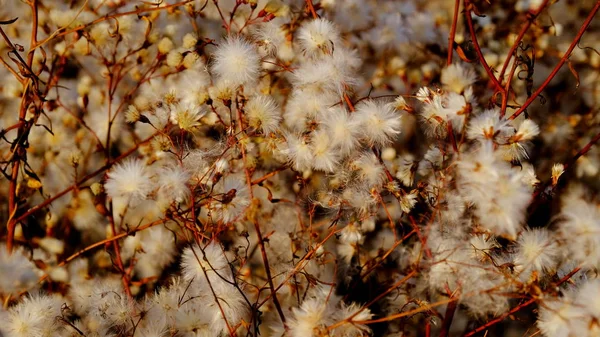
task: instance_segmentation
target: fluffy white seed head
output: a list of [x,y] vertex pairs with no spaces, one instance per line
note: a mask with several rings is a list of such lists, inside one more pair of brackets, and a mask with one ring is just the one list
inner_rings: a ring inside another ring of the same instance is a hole
[[466,88],[470,86],[476,81],[477,77],[475,73],[472,69],[465,65],[459,63],[455,63],[450,65],[442,70],[441,75],[441,81],[445,89],[450,90],[457,93],[462,93]]
[[7,294],[14,293],[28,288],[35,285],[37,277],[35,265],[29,261],[20,247],[10,254],[7,251],[5,243],[1,243],[0,246],[0,275],[10,275],[10,277],[4,277],[0,278],[0,292]]
[[560,215],[559,232],[562,238],[567,244],[570,258],[585,267],[596,268],[600,265],[600,234],[600,209],[596,204],[588,202],[579,196],[575,196],[567,194],[561,202],[563,203]]
[[192,131],[196,128],[201,125],[200,120],[206,113],[206,111],[197,105],[193,104],[184,104],[181,103],[177,104],[173,104],[170,108],[171,112],[170,119],[173,124],[178,125],[180,129],[187,131]]
[[525,211],[532,197],[529,187],[523,182],[520,174],[516,174],[508,163],[498,158],[498,154],[494,151],[492,142],[485,142],[478,149],[464,157],[458,163],[458,187],[461,195],[475,206],[475,214],[479,219],[479,225],[497,235],[504,235],[511,239],[515,238],[525,219]]
[[218,220],[228,223],[242,216],[247,207],[250,203],[248,188],[243,178],[242,177],[233,175],[221,180],[214,188],[214,192],[222,196],[219,198],[215,198],[212,204],[212,208],[216,211],[213,215]]
[[220,43],[214,54],[214,61],[212,67],[212,71],[221,79],[234,85],[242,85],[251,83],[257,80],[260,72],[260,58],[254,46],[243,38],[239,36],[231,36]]
[[190,173],[180,166],[176,165],[171,165],[159,169],[157,173],[157,183],[159,187],[159,194],[166,199],[169,204],[174,201],[178,202],[182,202],[186,199],[190,192],[187,183],[191,177]]
[[122,197],[133,202],[144,200],[153,189],[154,185],[151,178],[153,176],[151,171],[142,160],[136,159],[129,159],[114,166],[108,174],[108,178],[104,186],[107,195],[113,198]]
[[310,56],[316,56],[324,54],[332,54],[335,47],[340,39],[338,31],[331,22],[322,18],[320,18],[303,25],[298,32],[298,39],[305,53]]
[[356,159],[352,161],[351,165],[353,169],[357,170],[359,179],[361,179],[366,185],[369,188],[381,185],[385,178],[385,174],[384,169],[380,163],[377,157],[374,153],[370,152],[365,152]]
[[57,318],[61,316],[61,308],[64,301],[57,295],[50,296],[39,294],[27,296],[17,305],[9,309],[7,319],[3,321],[2,329],[8,332],[9,336],[21,337],[30,336],[53,336],[58,335],[61,327]]
[[311,146],[313,157],[312,167],[317,170],[328,172],[332,172],[339,163],[339,152],[332,144],[332,140],[329,134],[323,130],[318,130],[312,136],[312,141]]
[[256,129],[261,129],[264,134],[267,135],[278,130],[281,119],[280,111],[275,101],[271,97],[263,95],[251,97],[245,106],[245,112],[248,118],[250,126]]
[[358,120],[362,128],[365,140],[371,145],[382,146],[390,142],[400,133],[401,121],[400,117],[391,105],[372,100],[365,100],[358,104],[355,111],[357,122]]
[[564,164],[560,163],[556,163],[552,166],[551,173],[552,183],[553,185],[557,185],[559,179],[562,175],[563,174],[565,169]]
[[493,140],[495,141],[501,139],[507,134],[511,132],[508,123],[505,119],[500,118],[499,109],[490,109],[475,117],[471,121],[467,129],[467,135],[470,139],[485,140]]
[[254,37],[258,44],[263,47],[267,54],[273,54],[286,43],[286,33],[282,28],[280,24],[271,21],[260,25],[260,26],[254,33]]
[[321,117],[322,119],[322,124],[331,136],[332,141],[332,145],[338,147],[343,155],[348,154],[354,149],[355,149],[359,142],[360,132],[360,125],[353,116],[347,112],[344,108],[338,107],[334,107],[324,112]]
[[519,141],[529,141],[538,135],[540,131],[538,126],[535,122],[530,119],[525,119],[519,126],[516,135],[513,137]]
[[206,280],[205,272],[210,278],[218,277],[215,273],[223,274],[227,275],[226,268],[227,270],[228,263],[222,247],[219,242],[213,241],[202,248],[197,243],[184,249],[181,264],[183,271],[183,278],[188,281],[195,279],[198,280]]
[[354,244],[361,243],[364,238],[359,226],[358,228],[354,222],[350,222],[347,226],[343,228],[341,232],[340,241],[345,244]]
[[305,136],[290,134],[286,135],[286,147],[283,151],[283,154],[287,156],[288,160],[293,164],[294,169],[298,171],[302,171],[311,168],[314,156],[313,150],[311,148],[310,144],[307,140]]
[[[559,256],[559,247],[552,237],[550,232],[544,228],[538,228],[536,229],[526,230],[520,233],[517,243],[517,248],[514,259],[515,267],[515,271],[518,273],[521,280],[526,281],[531,277],[533,272],[539,273],[553,269],[557,265]],[[536,275],[540,277],[544,275]]]

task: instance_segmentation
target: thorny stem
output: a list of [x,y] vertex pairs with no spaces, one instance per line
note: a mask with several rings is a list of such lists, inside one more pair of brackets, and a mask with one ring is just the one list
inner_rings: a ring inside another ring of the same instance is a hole
[[529,106],[541,93],[548,85],[564,64],[590,24],[596,14],[600,8],[600,0],[598,0],[586,19],[582,25],[579,31],[571,43],[569,47],[553,70],[546,79],[534,93],[529,98],[513,115],[509,117],[510,120],[514,119],[526,110]]

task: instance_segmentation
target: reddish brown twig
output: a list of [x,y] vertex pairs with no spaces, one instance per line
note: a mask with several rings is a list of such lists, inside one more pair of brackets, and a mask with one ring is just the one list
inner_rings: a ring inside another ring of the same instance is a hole
[[314,19],[320,18],[319,17],[315,10],[312,0],[305,0],[308,8],[310,12]]
[[595,5],[582,25],[580,29],[567,50],[562,57],[559,62],[545,80],[540,86],[528,99],[509,119],[514,119],[526,110],[529,106],[541,93],[545,89],[567,60],[575,47],[578,43],[581,38],[589,25],[600,8],[600,1],[597,1]]
[[534,303],[535,303],[536,300],[532,298],[532,299],[526,301],[520,304],[509,311],[496,318],[473,330],[465,335],[463,336],[466,337],[473,336],[473,335],[486,329],[493,325],[494,325],[502,321],[507,317]]
[[497,90],[504,94],[504,89],[494,74],[492,70],[485,59],[478,42],[474,27],[473,22],[471,15],[473,8],[470,0],[464,0],[465,14],[466,21],[468,26],[474,48],[478,56],[480,62],[484,68],[490,79],[494,84]]
[[[490,327],[491,326],[496,324],[502,321],[507,317],[511,315],[536,302],[536,298],[532,298],[520,304],[509,311],[496,318],[473,330],[465,335],[463,337],[469,337]],[[558,281],[556,285],[560,285],[565,282],[569,279],[576,273],[580,270],[580,268],[576,268],[560,280]]]
[[507,68],[510,61],[514,55],[517,48],[524,36],[538,16],[548,4],[549,0],[544,0],[540,6],[536,11],[529,11],[527,14],[527,20],[519,33],[507,55],[508,55],[503,65],[499,75],[500,81],[502,81],[505,72]]
[[[130,301],[132,300],[132,296],[131,291],[129,285],[129,279],[128,274],[125,269],[121,255],[120,246],[117,239],[111,242],[115,255],[116,263],[118,270],[122,275],[121,276],[124,290],[127,296]],[[110,223],[111,233],[112,236],[116,236],[117,233],[113,216],[109,213],[108,218]],[[112,208],[112,201],[110,204],[110,211],[112,212],[113,206]]]
[[457,25],[459,9],[460,5],[460,0],[455,0],[455,3],[451,28],[448,39],[448,48],[447,65],[453,64],[452,63],[452,59],[454,46],[454,42],[455,38]]
[[[17,204],[16,200],[17,194],[17,185],[21,160],[21,152],[26,151],[20,147],[26,142],[20,138],[24,137],[27,138],[29,132],[27,128],[31,128],[32,123],[22,123],[18,129],[17,141],[15,145],[13,160],[8,195],[8,207],[9,215],[7,225],[7,239],[6,248],[10,254],[14,243],[14,236],[16,225],[14,218],[17,210]],[[38,7],[37,0],[32,0],[30,4],[32,15],[32,31],[30,41],[30,50],[27,57],[27,69],[31,70],[35,52],[33,49],[37,42],[38,20]],[[35,74],[28,74],[32,77],[27,81],[23,82],[23,91],[18,119],[24,122],[29,105],[32,101],[31,92],[35,88],[32,88],[32,83],[35,79]],[[16,50],[15,46],[11,43],[9,38],[5,35],[4,31],[0,30],[5,41],[20,59]]]
[[188,4],[194,0],[186,0],[175,3],[163,6],[154,7],[146,8],[142,8],[130,11],[103,16],[93,21],[86,24],[82,24],[76,27],[61,32],[59,31],[65,28],[65,27],[60,28],[43,40],[35,44],[32,49],[35,49],[55,38],[67,35],[71,33],[79,31],[85,28],[90,26],[101,22],[119,17],[131,15],[139,15],[145,13],[170,9],[182,6]]
[[[452,302],[448,303],[445,314],[443,319],[440,333],[439,337],[444,337],[449,336],[450,329],[453,319],[456,310],[458,306],[457,300]],[[447,285],[446,286],[447,294],[452,298],[458,297],[458,294],[451,292]]]
[[517,66],[517,62],[514,62],[511,68],[511,70],[508,78],[504,88],[505,89],[505,93],[506,94],[502,95],[502,100],[500,113],[500,117],[503,118],[505,115],[507,107],[509,94],[510,94],[511,83]]
[[566,170],[570,168],[579,158],[589,152],[593,145],[594,146],[600,139],[600,132],[594,136],[582,149],[580,149],[572,159],[564,165],[564,170]]
[[[287,274],[286,278],[281,282],[279,286],[275,287],[275,293],[282,287],[296,274],[305,267],[308,262],[316,253],[318,248],[323,246],[328,240],[336,234],[342,230],[336,230],[334,227],[323,240],[319,243],[318,243],[301,258],[296,264],[294,268],[289,272]],[[271,293],[256,306],[259,308],[267,302],[274,295]]]
[[[277,296],[271,273],[270,266],[265,246],[264,245],[264,240],[258,220],[253,215],[251,221],[253,223],[257,237],[263,263],[272,298],[273,303],[284,326],[286,326],[286,319]],[[244,144],[240,143],[240,148],[244,165],[244,169],[251,202],[254,202],[254,198],[252,188],[252,181],[250,172],[248,168],[245,148]],[[237,114],[240,131],[240,133],[245,133],[243,122],[242,110],[238,104]]]
[[18,223],[37,211],[47,206],[57,199],[65,195],[92,178],[105,171],[109,169],[111,166],[127,157],[137,150],[141,145],[146,143],[153,139],[159,132],[157,132],[151,136],[136,145],[115,159],[91,173],[87,175],[82,178],[75,184],[70,186],[64,190],[49,198],[48,198],[38,205],[31,208],[23,214],[18,217],[13,221],[16,223]]
[[[581,149],[577,152],[575,156],[566,163],[564,165],[564,171],[570,169],[576,162],[579,158],[589,152],[594,145],[600,140],[600,131]],[[530,212],[536,209],[538,205],[539,201],[537,197],[551,184],[552,180],[547,180],[543,185],[539,186],[533,196],[533,199],[537,201],[532,205]]]
[[[67,264],[85,253],[94,249],[101,247],[105,245],[134,234],[138,232],[146,229],[163,223],[168,220],[164,219],[163,220],[159,220],[137,227],[130,231],[118,234],[90,245],[80,250],[68,257],[57,265],[60,267]],[[39,282],[42,282],[48,278],[47,274],[39,278]]]
[[398,287],[405,283],[410,279],[416,275],[416,271],[413,270],[408,274],[404,277],[388,288],[368,303],[362,307],[357,311],[348,317],[326,328],[330,331],[342,325],[347,323],[351,323],[354,317],[355,317],[365,310],[371,306]]

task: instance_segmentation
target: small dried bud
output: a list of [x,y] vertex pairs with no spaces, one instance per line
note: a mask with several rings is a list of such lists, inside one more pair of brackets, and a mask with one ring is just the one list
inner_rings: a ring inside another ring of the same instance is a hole
[[91,189],[92,194],[96,196],[102,193],[103,191],[103,186],[101,183],[95,182],[97,183],[93,183],[90,187],[90,191]]
[[176,67],[181,63],[183,59],[183,55],[179,52],[174,50],[172,51],[168,52],[166,61],[168,66],[172,67]]
[[200,58],[200,56],[195,52],[189,52],[191,53],[187,53],[183,59],[182,63],[185,68],[188,69],[192,68],[198,61]]
[[153,138],[151,142],[152,146],[152,148],[156,151],[164,151],[162,152],[169,151],[171,148],[171,142],[168,136],[164,135],[157,135],[157,136]]
[[195,47],[198,42],[198,38],[193,34],[189,33],[183,37],[183,47],[187,49],[190,49]]
[[129,106],[125,114],[125,119],[127,123],[131,123],[132,124],[140,120],[141,116],[141,114],[137,108],[133,105],[129,105]]
[[47,270],[48,275],[52,281],[65,283],[69,281],[69,275],[67,269],[64,267],[55,267]]
[[50,237],[43,237],[38,243],[41,248],[50,253],[58,255],[61,254],[64,250],[64,242],[58,239]]
[[38,189],[42,187],[42,183],[38,180],[33,178],[28,178],[27,181],[27,187],[31,188],[32,189]]
[[77,168],[79,165],[81,161],[81,154],[79,151],[75,151],[70,153],[69,158],[70,165],[75,168]]
[[386,147],[386,148],[382,150],[381,156],[383,160],[390,161],[394,160],[396,157],[396,151],[394,148],[390,147]]
[[174,47],[174,45],[171,39],[167,37],[163,37],[158,44],[158,51],[162,54],[166,54],[170,52]]
[[402,211],[406,213],[410,213],[410,212],[415,205],[417,201],[417,190],[414,190],[407,194],[402,197],[400,202]]
[[560,177],[564,172],[564,165],[560,163],[555,163],[557,164],[554,164],[551,170],[552,184],[554,186],[556,186]]
[[408,106],[403,96],[398,96],[393,103],[393,107],[397,110],[407,110]]

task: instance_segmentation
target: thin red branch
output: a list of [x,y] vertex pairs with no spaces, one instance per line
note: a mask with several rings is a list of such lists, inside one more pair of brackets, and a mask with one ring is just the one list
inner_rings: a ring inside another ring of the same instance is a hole
[[[564,172],[570,168],[575,164],[577,160],[591,150],[591,149],[600,139],[600,131],[581,149],[577,152],[575,156],[568,162],[564,164]],[[536,203],[532,205],[531,209],[532,211],[536,209],[539,202],[536,198],[551,184],[552,180],[550,179],[545,183],[537,188],[537,189],[533,196],[533,199],[536,199]]]
[[511,83],[516,70],[517,64],[517,62],[514,62],[511,68],[511,70],[508,78],[506,83],[505,84],[505,92],[503,96],[502,94],[502,100],[500,113],[500,117],[503,118],[505,115],[507,107],[509,94],[510,94]]
[[315,10],[312,0],[305,0],[308,8],[310,12],[314,19],[320,18],[319,17]]
[[529,11],[527,14],[527,21],[526,21],[514,42],[502,67],[499,77],[501,81],[507,68],[510,61],[514,55],[517,48],[526,33],[532,24],[547,5],[550,0],[544,0],[538,9],[534,11]]
[[455,3],[451,28],[448,39],[448,50],[447,65],[448,65],[452,64],[452,60],[456,31],[458,19],[459,10],[460,4],[460,0],[455,0]]
[[332,330],[342,325],[347,323],[351,323],[354,317],[358,316],[363,311],[371,306],[401,285],[405,283],[417,274],[415,269],[391,286],[368,303],[362,307],[357,311],[348,317],[326,328],[329,330]]
[[535,92],[529,98],[509,119],[514,119],[526,110],[529,106],[541,93],[549,84],[567,60],[575,47],[576,46],[593,19],[596,14],[600,8],[600,0],[595,3],[595,5],[582,25],[580,29],[569,47],[551,73]]
[[474,48],[478,56],[480,62],[484,68],[490,79],[494,84],[497,91],[504,93],[504,89],[494,74],[492,70],[485,59],[478,42],[472,19],[471,13],[473,9],[472,5],[470,0],[464,0],[465,14],[466,21],[468,26]]
[[[445,314],[443,319],[440,333],[439,337],[445,337],[449,336],[450,329],[453,319],[455,313],[458,306],[458,301],[455,301],[448,303]],[[447,293],[450,298],[455,298],[459,295],[451,292],[446,285]]]
[[71,29],[60,32],[59,31],[65,27],[61,27],[52,34],[43,40],[38,42],[33,48],[33,50],[53,39],[59,37],[67,35],[71,33],[79,31],[85,28],[90,26],[101,22],[119,17],[131,15],[138,15],[151,12],[164,10],[179,7],[187,4],[195,0],[187,0],[163,6],[154,7],[137,9],[135,10],[103,16],[91,22],[86,24],[82,24]]
[[65,195],[75,189],[82,184],[101,173],[109,169],[113,165],[123,159],[127,157],[137,150],[139,146],[148,142],[155,137],[159,133],[157,132],[151,136],[136,145],[115,159],[91,173],[87,175],[80,179],[77,183],[70,186],[64,190],[49,198],[45,200],[38,205],[33,207],[28,210],[23,214],[13,220],[16,223],[20,222],[37,211],[49,205],[54,201],[59,198]]
[[502,321],[507,317],[534,303],[535,303],[536,299],[531,299],[526,301],[520,304],[509,311],[494,319],[475,329],[463,336],[466,337],[472,336],[490,327],[491,326],[496,324]]
[[[258,220],[254,217],[252,217],[251,222],[253,223],[257,237],[263,263],[272,298],[273,303],[284,326],[286,326],[286,319],[277,296],[271,273],[270,266],[265,246],[264,245],[264,240]],[[239,143],[243,161],[245,174],[251,202],[254,202],[254,198],[252,188],[252,179],[248,167],[246,153],[244,144]],[[242,110],[238,104],[237,115],[240,129],[240,133],[245,132],[243,122]]]
[[[9,217],[7,223],[7,240],[6,247],[8,252],[11,253],[13,248],[16,223],[14,219],[17,209],[17,185],[22,153],[26,150],[19,147],[25,142],[21,138],[27,138],[28,132],[27,128],[31,128],[32,123],[22,123],[18,130],[17,141],[15,151],[16,156],[13,156],[12,168],[8,194],[9,199],[8,204]],[[37,42],[38,20],[38,7],[37,0],[32,0],[30,4],[32,15],[32,31],[30,41],[30,52],[29,50],[26,65],[31,72],[35,52],[34,47]],[[29,105],[32,101],[31,92],[32,81],[36,79],[33,77],[23,83],[23,91],[18,119],[24,122]],[[11,49],[16,50],[6,35],[2,31],[2,35]]]
[[[509,311],[496,318],[473,330],[465,335],[463,337],[469,337],[490,327],[491,326],[496,324],[502,321],[507,317],[536,302],[536,298],[532,298],[518,305]],[[580,268],[576,268],[556,283],[556,286],[560,285],[565,282],[569,279],[576,273],[580,270]]]

